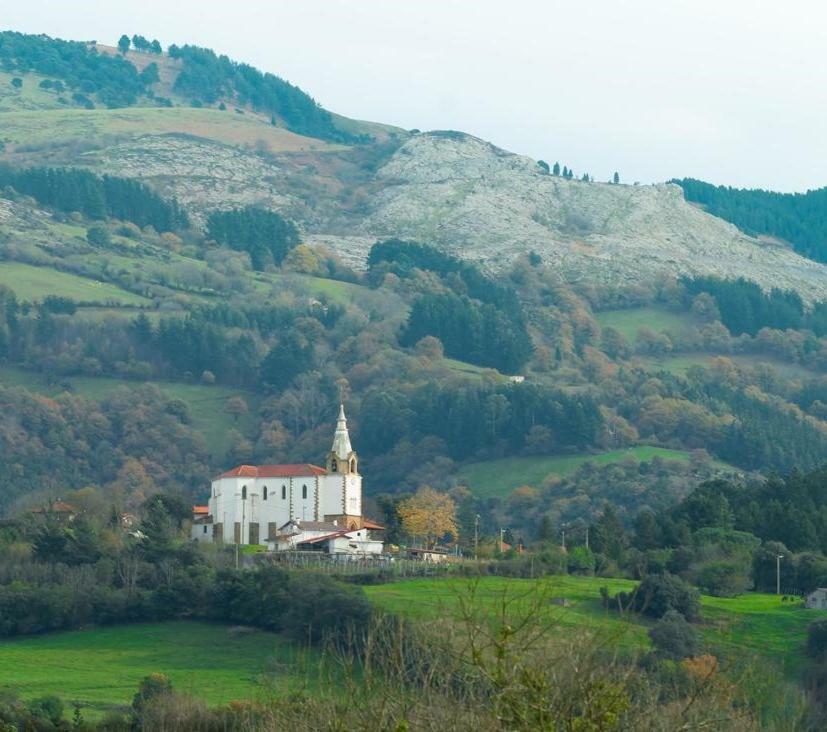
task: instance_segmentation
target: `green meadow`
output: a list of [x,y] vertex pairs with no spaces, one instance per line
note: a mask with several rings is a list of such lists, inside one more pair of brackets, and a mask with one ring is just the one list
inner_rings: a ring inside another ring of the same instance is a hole
[[39,301],[49,295],[59,296],[82,302],[113,303],[125,305],[136,305],[149,304],[151,300],[122,289],[115,285],[44,267],[38,267],[18,262],[2,261],[0,265],[0,285],[4,285],[13,291],[20,300],[29,301]]
[[636,462],[647,462],[656,457],[684,462],[689,462],[689,452],[644,445],[596,454],[583,454],[568,456],[548,456],[516,457],[476,462],[468,464],[461,468],[458,475],[458,480],[467,486],[477,497],[486,498],[498,496],[503,497],[515,488],[523,485],[538,486],[551,474],[563,477],[573,473],[587,462],[603,465],[626,460],[632,460]]
[[129,705],[141,679],[150,673],[163,673],[170,677],[175,690],[201,698],[211,705],[299,689],[313,674],[315,661],[294,644],[273,633],[190,621],[174,621],[162,623],[135,624],[23,637],[0,641],[0,690],[9,690],[25,699],[56,694],[67,703],[78,702],[92,711],[102,713],[110,709]]
[[595,317],[602,328],[610,327],[620,332],[630,343],[634,344],[637,338],[637,332],[642,328],[648,328],[656,332],[672,332],[677,334],[683,332],[694,323],[693,317],[686,313],[676,313],[659,307],[645,307],[617,310],[609,310],[596,313]]
[[[506,601],[518,616],[521,611],[544,612],[553,623],[563,627],[578,627],[607,633],[621,644],[646,649],[650,647],[647,632],[652,622],[633,615],[621,614],[603,608],[599,592],[604,585],[613,594],[633,588],[637,583],[630,580],[572,576],[560,576],[532,580],[495,577],[469,578],[414,579],[364,588],[372,601],[386,610],[422,620],[459,616],[461,605],[471,603],[494,617]],[[749,656],[764,657],[793,675],[799,672],[805,662],[803,654],[807,625],[815,618],[825,616],[825,611],[806,610],[800,602],[783,602],[779,596],[757,593],[747,593],[735,598],[702,597],[702,617],[700,628],[706,647],[729,658]],[[565,607],[554,603],[554,598],[567,600]]]

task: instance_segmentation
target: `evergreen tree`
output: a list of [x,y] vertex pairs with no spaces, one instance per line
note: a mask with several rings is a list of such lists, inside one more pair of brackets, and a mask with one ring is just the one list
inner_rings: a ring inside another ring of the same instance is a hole
[[118,49],[121,54],[125,55],[128,51],[130,47],[131,43],[130,38],[124,33],[120,38],[118,42]]
[[555,176],[559,176],[561,171],[561,170],[559,162],[555,162],[552,170],[552,174]]

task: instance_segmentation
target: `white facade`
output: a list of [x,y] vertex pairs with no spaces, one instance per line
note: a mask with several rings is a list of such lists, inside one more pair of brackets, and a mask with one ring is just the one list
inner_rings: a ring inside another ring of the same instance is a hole
[[805,602],[805,607],[812,609],[827,609],[827,588],[818,588],[807,596]]
[[[201,541],[212,541],[228,543],[274,545],[282,527],[292,521],[333,522],[342,530],[357,530],[362,528],[362,478],[358,471],[358,458],[351,446],[343,407],[340,407],[338,422],[326,468],[308,464],[239,466],[212,480],[206,519],[196,518],[193,523],[192,538]],[[210,523],[210,530],[204,531],[204,522]]]

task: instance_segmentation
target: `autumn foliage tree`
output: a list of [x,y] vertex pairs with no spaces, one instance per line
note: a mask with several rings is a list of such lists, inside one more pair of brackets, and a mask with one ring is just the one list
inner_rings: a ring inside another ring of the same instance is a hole
[[428,546],[432,546],[438,540],[448,534],[455,538],[458,536],[456,516],[456,504],[450,496],[438,492],[429,486],[423,486],[411,497],[400,503],[397,510],[405,533],[415,538],[422,537],[426,540]]

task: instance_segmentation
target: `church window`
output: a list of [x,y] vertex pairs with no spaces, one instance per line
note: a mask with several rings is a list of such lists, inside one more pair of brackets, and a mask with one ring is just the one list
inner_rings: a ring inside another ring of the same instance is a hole
[[351,459],[350,464],[350,471],[352,472],[356,472],[356,461],[355,459]]
[[243,486],[242,487],[242,500],[246,500],[247,496],[247,486],[245,485]]
[[307,498],[307,485],[303,485],[302,488],[302,498],[305,499]]
[[338,466],[337,461],[334,457],[331,462],[331,472],[337,472]]
[[263,493],[262,497],[266,502],[268,495],[268,491],[267,486],[264,486],[263,489]]
[[283,500],[285,500],[287,496],[286,485],[282,485],[281,492],[281,496]]

